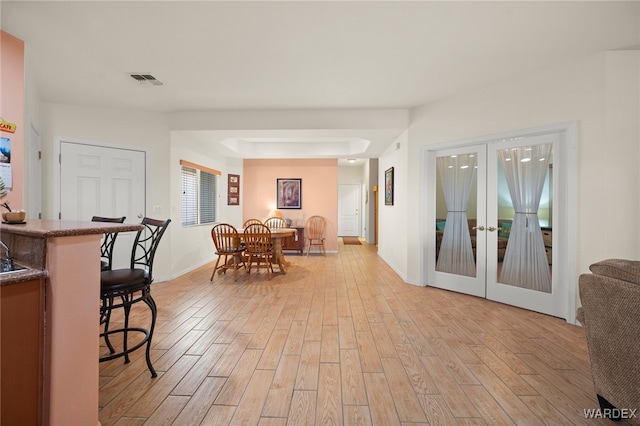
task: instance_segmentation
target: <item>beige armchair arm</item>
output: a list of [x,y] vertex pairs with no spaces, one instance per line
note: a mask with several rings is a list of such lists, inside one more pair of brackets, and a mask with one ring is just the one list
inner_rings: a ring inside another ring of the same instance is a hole
[[608,259],[592,264],[589,268],[593,274],[604,276],[636,284],[640,284],[640,261],[636,261],[621,259]]

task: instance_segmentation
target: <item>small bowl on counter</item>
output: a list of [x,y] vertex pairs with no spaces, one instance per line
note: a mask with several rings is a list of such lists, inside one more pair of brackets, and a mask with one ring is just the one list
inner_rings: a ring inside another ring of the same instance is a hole
[[13,211],[9,212],[3,212],[2,214],[3,222],[5,223],[14,224],[25,223],[26,216],[26,212],[24,211]]

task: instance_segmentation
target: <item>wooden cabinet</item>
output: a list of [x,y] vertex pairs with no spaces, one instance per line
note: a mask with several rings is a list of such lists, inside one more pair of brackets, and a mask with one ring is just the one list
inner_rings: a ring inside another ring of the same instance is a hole
[[282,250],[297,251],[301,254],[303,254],[305,248],[304,227],[294,227],[297,231],[297,235],[291,236],[292,237],[287,237],[283,239],[283,245]]
[[4,425],[34,425],[43,424],[42,412],[43,396],[43,357],[44,335],[44,280],[37,279],[31,281],[8,284],[0,286],[0,296],[1,310],[0,314],[1,338],[0,370],[1,378],[1,410],[0,423]]

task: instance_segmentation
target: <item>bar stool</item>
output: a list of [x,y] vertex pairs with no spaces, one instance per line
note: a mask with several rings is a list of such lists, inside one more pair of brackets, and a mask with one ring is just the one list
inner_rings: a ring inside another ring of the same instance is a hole
[[[151,295],[151,284],[153,280],[153,262],[158,245],[171,220],[158,220],[145,217],[141,222],[144,228],[137,233],[132,250],[130,268],[101,271],[101,292],[100,323],[104,325],[104,331],[99,335],[105,338],[110,354],[100,357],[100,363],[120,357],[125,357],[125,363],[130,362],[128,354],[146,344],[146,362],[152,377],[157,377],[157,373],[153,367],[150,358],[150,348],[157,315],[157,307]],[[129,326],[129,316],[132,305],[143,301],[150,309],[152,318],[149,329]],[[111,315],[114,310],[122,307],[124,311],[124,327],[109,331],[109,324]],[[116,352],[109,339],[113,334],[123,334],[122,351]],[[138,332],[144,335],[143,339],[130,348],[128,344],[128,332]]]
[[[101,246],[101,271],[110,270],[112,269],[113,252],[114,245],[118,234],[117,232],[104,234]],[[124,223],[126,216],[110,218],[110,217],[93,216],[92,219],[93,222],[122,223]]]

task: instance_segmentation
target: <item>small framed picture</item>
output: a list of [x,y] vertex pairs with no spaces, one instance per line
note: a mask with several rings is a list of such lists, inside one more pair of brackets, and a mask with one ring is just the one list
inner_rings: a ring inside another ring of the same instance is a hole
[[277,178],[277,192],[276,196],[277,200],[277,209],[301,209],[301,178]]
[[394,168],[392,167],[385,171],[385,190],[384,194],[385,200],[385,205],[390,205],[391,207],[394,203]]
[[239,205],[239,194],[240,176],[235,174],[228,174],[228,205]]

